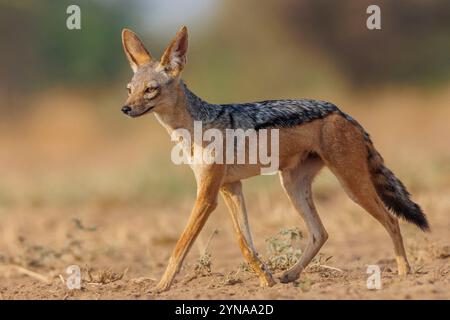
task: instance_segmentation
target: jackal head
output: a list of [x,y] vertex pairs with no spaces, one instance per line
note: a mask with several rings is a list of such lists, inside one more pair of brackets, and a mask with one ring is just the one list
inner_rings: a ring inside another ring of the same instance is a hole
[[126,29],[122,30],[122,41],[123,47],[134,74],[130,82],[127,86],[128,93],[128,97],[125,104],[122,108],[122,112],[132,117],[137,117],[153,111],[163,113],[174,106],[177,100],[180,81],[180,74],[186,62],[186,55],[188,43],[187,27],[182,27],[168,46],[159,61],[153,58],[136,34],[130,30]]

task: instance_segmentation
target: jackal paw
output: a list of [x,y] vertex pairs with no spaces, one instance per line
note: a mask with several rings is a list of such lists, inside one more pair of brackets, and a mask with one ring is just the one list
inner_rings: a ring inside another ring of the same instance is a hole
[[298,279],[300,274],[299,273],[295,273],[285,272],[280,276],[280,282],[283,283],[289,283],[294,281]]
[[411,269],[409,264],[405,257],[398,257],[396,258],[397,262],[398,274],[400,276],[405,276],[411,272]]
[[405,276],[410,273],[411,273],[411,269],[409,265],[405,264],[407,265],[399,265],[398,268],[398,275],[401,276]]
[[155,294],[161,293],[170,289],[171,285],[171,283],[160,282],[159,284],[154,287],[150,289],[151,294],[152,293],[157,293]]
[[263,287],[271,287],[276,284],[276,283],[271,274],[267,272],[263,278],[260,278],[260,286]]

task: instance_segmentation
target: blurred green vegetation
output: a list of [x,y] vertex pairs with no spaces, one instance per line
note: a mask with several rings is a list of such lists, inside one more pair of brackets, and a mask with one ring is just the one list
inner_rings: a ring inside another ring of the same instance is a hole
[[[47,0],[41,1],[26,0],[22,1],[0,1],[0,33],[2,58],[0,62],[0,73],[1,91],[11,93],[26,93],[52,86],[82,87],[88,85],[105,85],[117,76],[121,69],[117,67],[117,60],[122,58],[122,50],[119,36],[122,28],[129,21],[133,11],[128,8],[127,2],[103,1],[71,1],[63,0],[55,1]],[[67,7],[75,3],[81,7],[81,16],[82,30],[70,30],[66,29]]]
[[[394,0],[389,1],[355,0],[328,1],[324,0],[290,0],[283,2],[280,12],[284,16],[294,37],[304,39],[326,53],[329,59],[334,60],[339,69],[353,85],[376,85],[405,84],[433,86],[449,80],[450,72],[450,1],[444,0]],[[381,30],[373,31],[364,27],[368,15],[362,14],[370,4],[378,4],[381,10]]]
[[[378,1],[366,0],[329,1],[325,0],[247,1],[228,0],[219,2],[211,12],[203,12],[198,17],[192,14],[202,5],[202,1],[192,1],[190,17],[186,22],[191,29],[190,63],[184,75],[194,86],[203,90],[205,95],[220,101],[232,98],[249,99],[257,94],[261,98],[291,95],[299,89],[338,88],[348,85],[355,87],[397,85],[433,86],[448,82],[450,73],[450,2],[446,0],[403,0],[379,2],[382,15],[382,30],[371,31],[366,28],[366,7]],[[74,1],[30,0],[14,1],[0,0],[0,52],[0,95],[6,98],[55,86],[74,88],[96,87],[105,88],[123,81],[126,65],[121,47],[120,32],[124,26],[132,28],[145,39],[152,52],[161,53],[169,39],[161,39],[160,34],[171,34],[176,32],[146,27],[156,14],[168,17],[158,16],[158,21],[174,20],[176,2],[172,7],[165,5],[166,11],[151,10],[162,4],[162,1]],[[66,7],[71,4],[78,4],[81,8],[82,30],[70,31],[66,28]]]

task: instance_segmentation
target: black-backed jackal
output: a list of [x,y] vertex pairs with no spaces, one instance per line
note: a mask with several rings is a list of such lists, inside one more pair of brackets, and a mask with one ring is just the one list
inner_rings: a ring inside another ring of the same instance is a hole
[[[205,102],[189,90],[181,80],[180,75],[186,63],[188,41],[187,28],[183,27],[169,45],[159,61],[153,58],[136,35],[132,31],[125,29],[122,34],[123,47],[135,74],[128,86],[129,96],[121,111],[132,117],[137,117],[152,111],[169,133],[182,128],[192,133],[195,121],[202,121],[204,128],[257,130],[274,128],[279,130],[279,171],[282,185],[295,209],[305,220],[308,230],[308,242],[300,259],[293,267],[283,273],[280,280],[284,283],[296,280],[302,271],[318,252],[328,237],[314,205],[311,190],[311,183],[322,167],[327,166],[339,180],[349,197],[363,208],[383,225],[393,242],[399,275],[404,275],[410,270],[403,243],[398,221],[399,216],[425,230],[429,229],[426,217],[418,205],[410,200],[409,194],[405,187],[385,165],[381,156],[374,147],[369,136],[355,120],[330,103],[316,100],[275,100],[252,103],[219,105]],[[229,209],[238,243],[246,260],[257,274],[262,286],[271,286],[276,282],[256,253],[249,228],[242,190],[241,180],[259,174],[260,165],[209,163],[191,165],[197,182],[197,197],[188,222],[171,256],[166,270],[155,291],[168,290],[186,255],[217,203],[218,193],[222,195]]]

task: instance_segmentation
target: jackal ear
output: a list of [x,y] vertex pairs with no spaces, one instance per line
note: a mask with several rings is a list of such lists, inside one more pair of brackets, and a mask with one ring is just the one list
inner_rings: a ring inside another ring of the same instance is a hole
[[174,38],[166,49],[161,59],[160,64],[169,72],[173,75],[176,76],[181,72],[184,67],[186,63],[186,56],[188,45],[188,34],[187,29],[184,25],[177,33]]
[[146,49],[141,41],[135,33],[128,29],[123,29],[122,34],[122,41],[123,47],[128,59],[132,69],[135,73],[137,71],[138,67],[153,60],[152,56],[150,54]]

